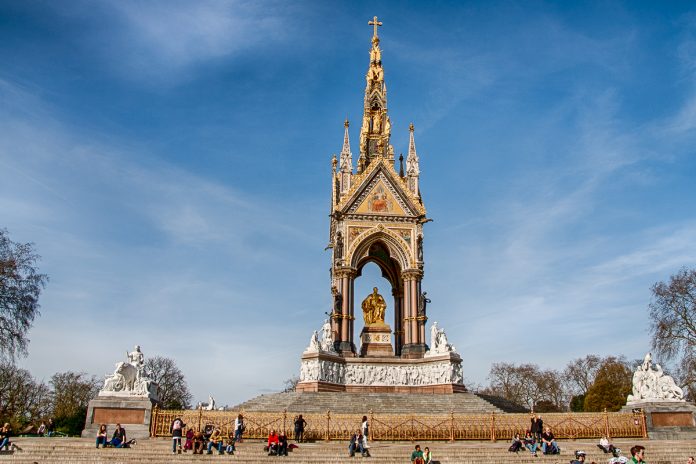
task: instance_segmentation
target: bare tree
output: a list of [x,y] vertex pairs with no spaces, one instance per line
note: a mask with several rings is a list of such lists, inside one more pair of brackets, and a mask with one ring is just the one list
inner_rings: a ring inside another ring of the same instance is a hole
[[564,387],[560,373],[554,370],[543,370],[534,364],[526,364],[516,365],[512,363],[494,363],[489,374],[490,385],[480,393],[499,396],[520,405],[533,409],[547,411],[565,410],[568,396]]
[[653,299],[649,306],[651,320],[652,346],[662,358],[674,362],[678,366],[677,375],[682,384],[686,385],[688,394],[692,399],[696,397],[696,270],[683,268],[676,274],[670,277],[669,282],[658,282],[652,287]]
[[285,384],[283,391],[284,393],[289,392],[294,392],[296,389],[297,385],[299,382],[299,377],[297,376],[292,376],[284,381],[284,386]]
[[159,387],[158,394],[160,403],[163,408],[170,409],[186,409],[191,408],[192,395],[189,390],[187,382],[183,373],[176,365],[175,361],[170,358],[160,356],[156,356],[145,359],[145,370],[150,378],[157,382]]
[[51,397],[49,387],[42,382],[36,381],[27,370],[19,368],[10,362],[1,362],[0,367],[0,418],[5,421],[11,422],[16,428],[37,421],[48,416],[51,409]]
[[20,355],[26,355],[28,342],[27,333],[36,317],[40,314],[39,296],[48,279],[47,275],[39,273],[36,264],[40,257],[34,252],[32,243],[21,244],[11,241],[6,229],[0,229],[0,357],[11,360]]

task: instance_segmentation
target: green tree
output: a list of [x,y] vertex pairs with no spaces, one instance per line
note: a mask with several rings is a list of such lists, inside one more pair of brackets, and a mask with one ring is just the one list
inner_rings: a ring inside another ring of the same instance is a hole
[[160,356],[145,359],[145,370],[148,376],[158,384],[158,394],[161,407],[167,409],[187,409],[191,408],[192,395],[189,390],[187,382],[183,373],[172,359]]
[[69,372],[54,374],[51,379],[53,406],[53,416],[57,429],[69,435],[79,435],[84,428],[87,409],[89,401],[97,395],[101,382],[94,376],[89,376],[83,372]]
[[6,229],[0,229],[0,358],[13,360],[19,355],[26,355],[28,342],[27,333],[36,317],[40,314],[39,296],[48,279],[47,275],[39,273],[36,265],[40,257],[33,251],[33,244],[29,243],[24,244],[11,241]]
[[36,423],[50,414],[51,406],[51,394],[47,385],[34,379],[28,370],[20,368],[8,361],[0,362],[0,422],[10,422],[15,430],[20,430],[27,424]]
[[684,268],[670,278],[668,282],[658,282],[652,287],[653,299],[649,306],[651,322],[652,346],[660,357],[665,360],[674,362],[678,367],[677,378],[681,384],[686,386],[688,396],[692,399],[696,399],[696,270],[691,270]]
[[594,382],[588,390],[584,400],[584,411],[591,412],[596,412],[604,410],[605,408],[609,411],[618,411],[626,402],[627,395],[632,391],[632,372],[630,368],[624,360],[620,358],[609,357],[603,363],[598,371]]
[[573,412],[583,412],[584,408],[585,394],[580,394],[582,395],[576,395],[572,396],[570,403],[570,410]]

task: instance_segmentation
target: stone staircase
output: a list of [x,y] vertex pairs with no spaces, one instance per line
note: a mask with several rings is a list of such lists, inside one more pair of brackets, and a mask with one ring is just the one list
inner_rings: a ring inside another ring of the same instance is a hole
[[[12,453],[0,452],[0,463],[73,463],[78,464],[99,463],[148,464],[183,463],[227,463],[231,462],[254,463],[281,462],[303,464],[334,464],[350,462],[361,462],[379,464],[407,463],[415,443],[403,442],[374,442],[370,444],[371,458],[348,457],[347,442],[329,442],[303,443],[286,457],[268,457],[262,450],[263,442],[256,440],[246,440],[238,445],[238,450],[234,456],[178,454],[172,454],[170,439],[149,439],[141,441],[131,449],[96,449],[92,439],[66,438],[17,438],[16,443],[23,449]],[[507,451],[508,441],[490,442],[418,442],[423,447],[430,446],[435,462],[464,464],[533,463],[568,463],[573,457],[574,450],[581,449],[588,453],[587,462],[606,463],[609,457],[597,449],[594,441],[579,440],[575,441],[559,441],[562,450],[561,455],[532,457],[527,451],[514,454]],[[615,444],[627,454],[632,445],[641,444],[646,447],[646,460],[651,464],[685,464],[689,455],[696,455],[696,440],[680,441],[616,440]]]
[[234,410],[261,412],[280,412],[284,410],[295,413],[323,413],[329,410],[336,413],[359,413],[366,414],[370,411],[395,414],[445,414],[450,412],[471,414],[513,412],[524,412],[510,403],[501,402],[496,405],[473,393],[435,394],[397,394],[329,392],[289,392],[267,394],[259,396],[233,407]]

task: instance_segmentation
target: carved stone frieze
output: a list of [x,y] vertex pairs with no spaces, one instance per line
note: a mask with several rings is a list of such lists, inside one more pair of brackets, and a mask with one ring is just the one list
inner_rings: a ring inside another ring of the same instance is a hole
[[315,359],[303,359],[300,371],[300,382],[326,382],[340,385],[381,386],[422,386],[444,384],[463,384],[461,363],[451,359],[434,361],[429,363],[411,364],[354,363],[346,364],[317,358]]

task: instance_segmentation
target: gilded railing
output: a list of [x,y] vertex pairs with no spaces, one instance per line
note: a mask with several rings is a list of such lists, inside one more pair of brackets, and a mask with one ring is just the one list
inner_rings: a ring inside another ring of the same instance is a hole
[[[530,426],[530,416],[526,414],[491,413],[487,414],[431,414],[427,415],[389,414],[370,414],[370,440],[378,441],[449,440],[508,440],[516,433],[523,434]],[[646,437],[645,418],[643,413],[547,413],[543,415],[544,424],[550,427],[558,439],[597,438],[601,436],[635,438]],[[170,436],[170,424],[177,417],[193,429],[202,429],[207,425],[220,426],[223,435],[233,436],[234,422],[240,411],[162,410],[155,408],[152,415],[151,435],[158,437]],[[324,413],[314,413],[302,414],[307,424],[304,435],[306,440],[348,440],[353,433],[360,429],[362,416],[357,414],[339,414],[328,411]],[[270,430],[283,431],[292,439],[295,414],[287,412],[275,413],[242,412],[246,428],[244,437],[257,439],[266,438]]]

